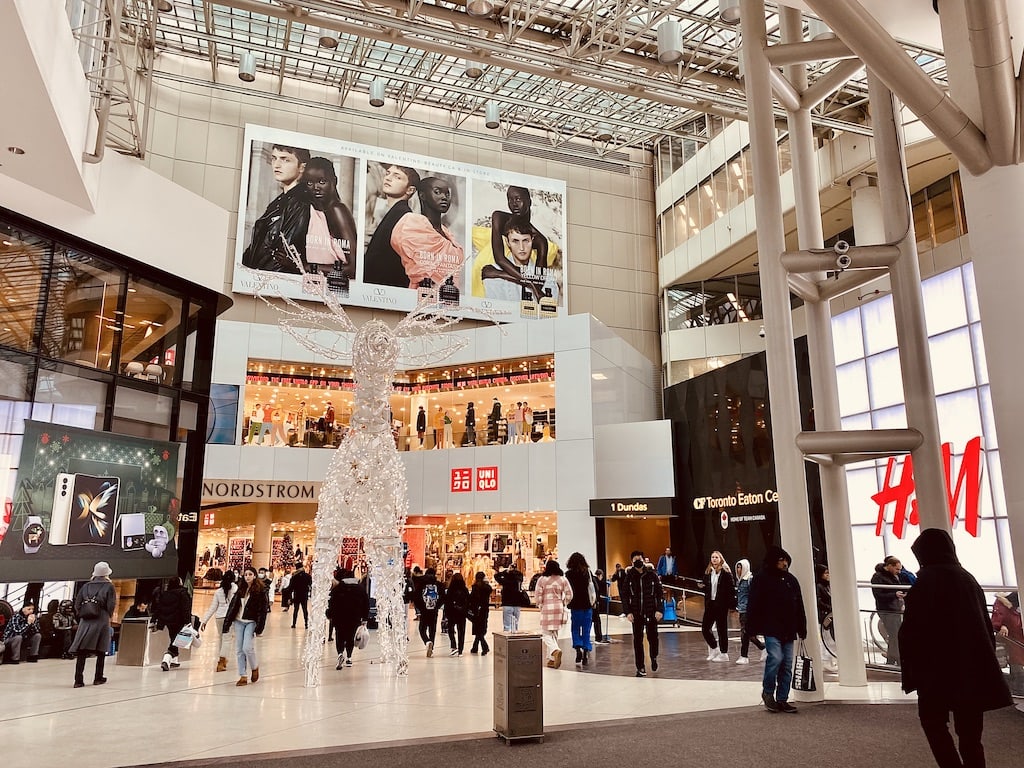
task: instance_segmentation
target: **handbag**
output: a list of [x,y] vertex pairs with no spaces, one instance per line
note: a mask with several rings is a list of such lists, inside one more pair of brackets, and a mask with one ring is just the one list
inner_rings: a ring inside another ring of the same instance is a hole
[[815,681],[813,671],[813,663],[811,658],[807,656],[804,641],[800,640],[794,664],[794,668],[792,686],[793,690],[808,692],[816,690]]
[[369,632],[365,624],[360,624],[355,633],[354,640],[354,646],[360,650],[364,650],[367,646],[369,638]]
[[196,642],[199,634],[189,623],[181,628],[173,641],[173,646],[183,649],[188,649],[198,644]]
[[588,578],[587,590],[589,605],[592,607],[597,603],[597,592],[593,574],[588,570],[587,574]]

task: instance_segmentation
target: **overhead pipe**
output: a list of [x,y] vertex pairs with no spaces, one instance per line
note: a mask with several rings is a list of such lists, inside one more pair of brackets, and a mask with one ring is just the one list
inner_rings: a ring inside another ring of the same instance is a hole
[[857,59],[840,62],[836,67],[818,79],[801,94],[800,100],[802,108],[811,110],[815,108],[836,91],[843,87],[847,82],[863,70],[865,64]]
[[868,430],[845,430],[823,431],[819,430],[799,433],[796,438],[796,444],[806,454],[821,454],[830,455],[851,453],[856,454],[867,454],[890,455],[909,453],[923,444],[923,434],[915,429],[870,429]]
[[1014,129],[1016,125],[1016,81],[1011,46],[1011,38],[1005,0],[972,0],[965,3],[969,41],[975,72],[986,138],[995,165],[1004,166],[1014,164]]
[[109,92],[105,92],[101,97],[97,111],[98,120],[93,152],[83,152],[82,161],[88,164],[95,164],[100,163],[103,159],[105,152],[107,129],[111,107],[111,96]]
[[857,0],[836,3],[831,0],[806,0],[812,10],[836,32],[858,56],[914,113],[950,150],[971,174],[979,175],[990,169],[993,163],[984,135],[963,111],[916,63]]
[[788,111],[796,111],[800,109],[801,99],[800,95],[791,82],[780,72],[773,68],[769,68],[768,72],[772,90],[778,99],[781,105]]
[[834,247],[826,249],[810,249],[783,253],[782,258],[782,265],[789,273],[802,273],[884,268],[891,267],[900,256],[899,247],[886,245],[872,246],[851,246],[840,240]]
[[827,60],[856,58],[856,54],[852,52],[847,44],[838,38],[832,38],[792,43],[780,43],[768,46],[766,50],[766,55],[770,63],[774,67]]
[[804,275],[798,274],[788,274],[787,281],[791,292],[793,293],[806,303],[811,304],[819,302],[822,299],[819,287],[817,283]]

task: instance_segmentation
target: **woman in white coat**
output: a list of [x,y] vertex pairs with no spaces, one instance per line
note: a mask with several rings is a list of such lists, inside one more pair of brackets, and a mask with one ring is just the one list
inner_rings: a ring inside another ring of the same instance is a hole
[[230,633],[223,632],[223,622],[232,599],[237,591],[236,577],[233,571],[227,570],[222,577],[220,585],[215,592],[210,606],[202,618],[201,629],[205,631],[207,624],[211,617],[216,619],[216,629],[219,640],[218,660],[216,670],[218,672],[226,670],[226,654],[231,645],[229,638]]
[[566,606],[573,596],[572,589],[557,561],[549,560],[546,564],[543,575],[538,579],[534,593],[535,602],[540,611],[540,626],[545,647],[547,651],[547,667],[556,668],[561,666],[562,652],[558,645],[558,635],[561,628],[566,622]]

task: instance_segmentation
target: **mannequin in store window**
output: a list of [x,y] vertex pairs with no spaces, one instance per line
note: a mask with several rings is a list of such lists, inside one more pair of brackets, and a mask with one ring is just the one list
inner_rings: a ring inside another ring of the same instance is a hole
[[255,444],[258,435],[260,434],[262,426],[262,403],[256,403],[251,413],[250,418],[248,437],[247,442],[250,444]]
[[529,443],[532,442],[533,422],[533,409],[529,406],[527,401],[523,400],[522,411],[523,419],[522,430],[523,442]]
[[299,443],[304,443],[305,439],[307,412],[306,401],[302,399],[295,413],[295,426],[297,437]]
[[453,444],[453,419],[451,413],[446,409],[443,414],[443,444],[445,448],[450,448]]
[[424,444],[426,429],[426,423],[427,421],[424,406],[420,405],[418,411],[416,422],[416,430],[420,449],[422,449]]
[[[276,409],[273,404],[268,403],[263,406],[262,413],[262,423],[257,442],[262,445],[267,434],[272,436],[273,426],[273,416]],[[273,446],[273,438],[269,444]]]
[[335,420],[336,416],[334,408],[331,401],[327,401],[324,416],[325,444],[332,444],[335,425]]
[[439,450],[442,446],[445,415],[441,406],[437,406],[436,410],[432,418],[432,427],[434,435],[434,448]]
[[497,397],[493,397],[492,408],[488,418],[489,437],[488,438],[489,443],[497,443],[499,439],[499,424],[502,418],[502,407],[500,402]]
[[465,440],[466,444],[472,446],[476,444],[475,413],[475,408],[474,404],[471,400],[467,405],[465,417],[466,436]]

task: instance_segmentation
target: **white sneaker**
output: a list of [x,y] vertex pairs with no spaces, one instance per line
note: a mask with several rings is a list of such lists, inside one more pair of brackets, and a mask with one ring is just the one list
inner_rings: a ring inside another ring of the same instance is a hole
[[709,648],[708,653],[706,660],[710,661],[714,661],[719,654],[718,649],[714,648]]
[[745,665],[749,664],[749,660],[746,656],[741,656],[737,659],[736,664],[741,665]]
[[721,662],[728,663],[730,660],[728,653],[718,653],[720,654],[711,660],[714,662]]
[[768,654],[767,650],[766,649],[762,649],[760,657],[760,661],[763,662],[767,660]]

